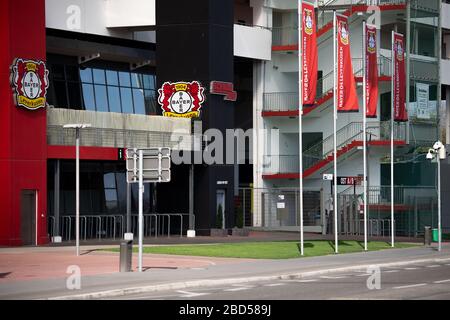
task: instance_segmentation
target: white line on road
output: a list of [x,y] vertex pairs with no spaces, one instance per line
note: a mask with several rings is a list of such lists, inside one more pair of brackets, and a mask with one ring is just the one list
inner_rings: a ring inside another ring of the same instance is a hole
[[317,279],[310,279],[306,280],[284,280],[282,281],[290,282],[305,283],[316,282],[319,280]]
[[326,279],[343,279],[348,277],[346,276],[322,276],[319,278]]
[[406,267],[408,268],[404,268],[404,270],[417,270],[421,268],[416,267]]
[[186,298],[196,297],[206,295],[210,294],[208,293],[197,293],[193,292],[185,291],[178,290],[177,293],[181,293],[182,295],[179,297]]
[[239,287],[235,288],[227,289],[223,290],[224,291],[232,292],[239,291],[247,290],[252,288],[254,287]]
[[435,284],[439,284],[443,283],[450,282],[450,279],[446,279],[448,280],[444,280],[434,281]]
[[425,267],[429,268],[436,268],[441,266],[439,265],[429,265]]
[[271,284],[267,284],[263,286],[269,287],[282,286],[286,284],[284,283],[275,283]]
[[400,271],[398,270],[390,270],[386,271],[383,272],[387,273],[396,273]]
[[393,289],[404,289],[416,287],[426,286],[428,284],[424,283],[420,283],[420,284],[409,285],[403,286],[393,287]]
[[357,277],[367,277],[372,275],[373,274],[369,274],[365,273],[366,274],[359,274],[355,276]]

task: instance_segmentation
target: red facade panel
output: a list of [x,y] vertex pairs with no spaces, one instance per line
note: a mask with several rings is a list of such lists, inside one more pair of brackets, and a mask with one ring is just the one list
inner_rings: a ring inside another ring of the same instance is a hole
[[21,190],[35,190],[37,195],[36,222],[37,244],[43,244],[48,242],[46,217],[47,211],[47,193],[46,164],[47,156],[46,133],[46,109],[40,109],[32,111],[14,105],[13,98],[13,92],[9,82],[10,74],[10,67],[15,58],[46,60],[45,17],[45,0],[5,0],[0,2],[0,40],[2,44],[0,48],[0,98],[2,102],[2,107],[0,113],[0,133],[1,137],[0,160],[0,177],[2,181],[2,187],[0,199],[0,245],[21,245]]

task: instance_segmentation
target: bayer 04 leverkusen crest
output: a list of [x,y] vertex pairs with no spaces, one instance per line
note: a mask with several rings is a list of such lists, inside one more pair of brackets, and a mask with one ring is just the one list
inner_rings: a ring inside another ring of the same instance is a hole
[[46,95],[49,84],[48,75],[49,71],[47,69],[44,61],[37,60],[15,59],[13,64],[11,67],[11,84],[13,87],[16,105],[24,107],[30,110],[35,110],[46,106]]
[[159,95],[158,102],[161,106],[164,116],[172,117],[199,118],[202,104],[205,100],[204,93],[204,88],[196,81],[192,82],[174,82],[176,83],[165,82],[160,90],[158,90]]

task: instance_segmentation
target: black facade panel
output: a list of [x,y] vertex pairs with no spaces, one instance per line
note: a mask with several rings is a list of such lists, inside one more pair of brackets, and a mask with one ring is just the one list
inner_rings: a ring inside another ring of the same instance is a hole
[[[160,88],[165,81],[175,82],[180,81],[199,81],[205,88],[205,101],[202,107],[201,121],[204,131],[211,128],[221,129],[225,138],[225,129],[234,129],[234,102],[224,101],[223,96],[209,95],[209,84],[211,80],[233,82],[233,62],[234,58],[233,47],[233,0],[208,0],[188,1],[176,0],[172,1],[156,0],[156,28],[157,48],[156,52],[157,70],[157,83]],[[234,200],[233,196],[234,176],[233,166],[219,165],[195,165],[194,211],[196,218],[196,229],[199,234],[208,234],[210,227],[215,227],[216,213],[216,190],[221,189],[226,189],[226,227],[234,227]],[[216,181],[227,181],[227,185],[218,185]]]

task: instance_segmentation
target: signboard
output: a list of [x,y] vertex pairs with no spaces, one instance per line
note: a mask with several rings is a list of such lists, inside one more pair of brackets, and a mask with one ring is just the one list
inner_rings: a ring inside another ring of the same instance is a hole
[[173,83],[169,82],[164,83],[161,89],[157,90],[159,94],[158,101],[162,109],[164,116],[171,117],[198,118],[200,115],[202,104],[205,100],[204,93],[204,88],[196,81],[191,82],[177,82]]
[[427,120],[431,119],[430,111],[429,106],[429,85],[427,84],[420,83],[416,83],[416,87],[417,107],[417,113],[416,115],[418,119],[427,119]]
[[46,95],[49,84],[48,76],[49,72],[46,67],[45,62],[40,60],[28,60],[18,58],[20,59],[15,59],[11,68],[11,84],[14,90],[14,96],[15,104],[30,110],[36,110],[40,108],[44,108],[46,105]]
[[346,186],[346,185],[350,186],[357,185],[361,185],[363,180],[363,178],[362,176],[358,176],[354,177],[348,176],[350,177],[338,177],[337,180],[337,184],[342,186]]
[[333,180],[333,174],[323,174],[323,180],[328,181],[329,181]]
[[211,94],[224,95],[224,100],[229,101],[233,101],[233,102],[237,100],[237,93],[238,92],[234,91],[234,87],[233,83],[229,82],[215,81],[211,81],[210,84],[210,92]]
[[[150,149],[142,149],[143,153],[143,170],[142,174],[144,183],[165,182],[170,182],[171,178],[171,165],[170,148],[152,148]],[[126,158],[127,180],[128,183],[139,183],[139,149],[126,149]]]

